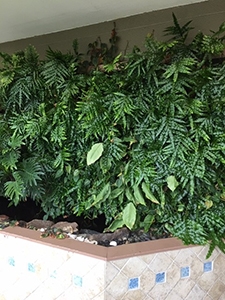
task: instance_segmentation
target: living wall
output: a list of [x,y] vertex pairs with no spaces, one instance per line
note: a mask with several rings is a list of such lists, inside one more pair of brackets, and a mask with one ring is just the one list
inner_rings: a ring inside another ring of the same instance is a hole
[[166,42],[156,40],[153,35],[146,36],[144,52],[135,47],[131,53],[125,57],[121,55],[115,56],[116,34],[114,29],[109,45],[93,43],[89,45],[90,61],[84,62],[77,48],[77,41],[73,43],[74,52],[64,54],[59,51],[48,49],[45,60],[40,60],[35,49],[31,46],[21,52],[10,55],[1,52],[2,66],[0,73],[0,193],[15,205],[29,197],[40,203],[47,218],[70,214],[92,218],[104,213],[109,231],[126,225],[130,229],[143,228],[147,231],[151,227],[170,232],[183,240],[187,244],[211,244],[209,255],[216,245],[225,252],[223,240],[225,231],[225,65],[223,60],[225,32],[225,24],[221,25],[217,32],[211,32],[210,36],[199,32],[192,41],[187,42],[188,33],[192,29],[189,22],[181,26],[173,15],[174,25],[164,31],[173,38]]

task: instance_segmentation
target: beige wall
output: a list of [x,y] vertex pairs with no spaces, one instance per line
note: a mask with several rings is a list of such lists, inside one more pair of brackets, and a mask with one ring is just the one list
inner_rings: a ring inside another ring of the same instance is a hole
[[[153,12],[115,20],[118,34],[120,38],[119,47],[123,53],[127,47],[127,52],[131,51],[134,45],[141,47],[143,46],[145,36],[154,30],[156,37],[161,39],[163,36],[163,31],[166,27],[171,25],[172,17],[172,12],[174,12],[178,19],[181,25],[185,24],[188,20],[193,20],[192,25],[196,30],[200,30],[208,34],[210,29],[215,30],[218,28],[221,23],[225,21],[225,0],[210,0],[205,2],[201,3],[184,6]],[[51,48],[60,50],[64,52],[71,50],[72,41],[76,38],[78,39],[80,52],[86,53],[88,48],[87,45],[91,42],[95,41],[98,36],[100,36],[103,42],[108,42],[113,25],[113,21],[111,22],[106,22],[95,25],[83,27],[51,34],[44,35],[6,43],[0,44],[0,51],[10,53],[24,49],[27,45],[31,44],[35,46],[41,57],[44,57],[46,49],[50,46]]]

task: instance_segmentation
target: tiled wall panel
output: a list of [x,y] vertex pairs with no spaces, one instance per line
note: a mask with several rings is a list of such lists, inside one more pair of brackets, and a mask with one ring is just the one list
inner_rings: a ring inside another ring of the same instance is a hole
[[214,251],[210,259],[206,260],[207,247],[191,247],[180,250],[176,250],[159,253],[107,261],[29,241],[1,234],[0,239],[0,300],[35,300],[39,299],[48,300],[142,300],[196,300],[200,299],[209,300],[225,300],[225,284],[224,280],[225,260],[225,255],[218,250]]
[[[140,256],[132,258],[108,262],[106,268],[106,277],[111,279],[106,284],[107,295],[110,300],[128,299],[137,300],[143,299],[166,300],[182,300],[180,299],[193,300],[204,299],[221,300],[225,300],[225,284],[223,280],[225,264],[225,255],[218,250],[214,251],[210,259],[206,260],[207,247],[191,247],[186,249],[170,251],[162,253]],[[116,286],[121,286],[121,288],[114,290]]]

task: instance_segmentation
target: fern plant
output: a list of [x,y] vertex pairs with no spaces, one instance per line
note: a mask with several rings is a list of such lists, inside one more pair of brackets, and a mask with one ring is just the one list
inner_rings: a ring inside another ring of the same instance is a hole
[[[1,53],[3,63],[0,72],[0,173],[1,186],[0,192],[15,205],[29,197],[39,202],[45,213],[45,218],[55,218],[62,215],[71,214],[92,218],[104,213],[108,230],[114,230],[125,225],[130,229],[144,228],[147,232],[151,227],[169,232],[183,240],[185,244],[210,244],[209,256],[217,245],[225,253],[224,243],[225,159],[224,135],[225,119],[225,65],[221,60],[224,49],[224,23],[220,26],[219,30],[208,35],[199,32],[188,44],[188,34],[191,29],[189,22],[182,26],[178,22],[177,18],[173,15],[174,25],[167,28],[166,33],[173,36],[167,43],[156,40],[153,35],[148,35],[145,42],[146,50],[141,52],[137,47],[123,59],[120,55],[116,57],[114,51],[110,61],[101,52],[105,59],[104,72],[96,68],[87,74],[75,40],[73,44],[74,53],[62,53],[56,50],[48,49],[45,61],[40,61],[34,47],[28,47],[25,51],[11,55]],[[112,35],[110,50],[115,51],[116,36]],[[93,56],[88,64],[93,65]]]

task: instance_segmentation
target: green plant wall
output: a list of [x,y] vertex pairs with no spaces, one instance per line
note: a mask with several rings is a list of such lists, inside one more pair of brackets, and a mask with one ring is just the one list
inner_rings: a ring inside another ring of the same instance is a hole
[[218,31],[207,35],[198,33],[190,44],[186,44],[186,37],[191,29],[190,22],[181,26],[173,14],[174,25],[164,31],[172,37],[168,42],[162,42],[155,39],[153,35],[146,37],[146,50],[142,53],[136,46],[126,58],[109,51],[115,48],[115,43],[108,48],[104,44],[97,53],[97,60],[92,57],[89,62],[83,62],[74,41],[74,53],[63,53],[49,49],[45,60],[41,61],[33,46],[29,47],[22,52],[11,55],[0,53],[4,63],[0,73],[0,193],[15,205],[29,197],[41,204],[47,218],[70,214],[80,215],[92,218],[102,214],[106,215],[106,221],[109,231],[126,225],[131,230],[141,228],[147,230],[151,227],[166,231],[180,238],[187,244],[205,244],[210,242],[209,256],[216,245],[224,252],[225,206],[225,66],[223,58],[225,27],[223,23]]

